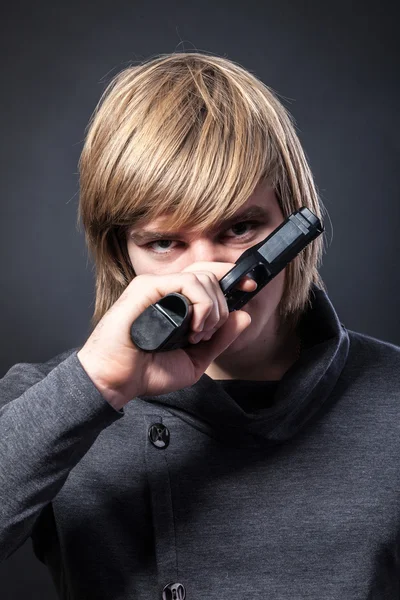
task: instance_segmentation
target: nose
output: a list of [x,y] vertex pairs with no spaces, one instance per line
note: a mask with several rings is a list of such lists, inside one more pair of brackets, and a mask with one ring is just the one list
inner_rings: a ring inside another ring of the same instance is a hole
[[234,249],[229,249],[221,244],[217,244],[205,238],[199,238],[191,242],[189,255],[191,263],[198,262],[228,262],[233,263],[237,260],[238,254]]

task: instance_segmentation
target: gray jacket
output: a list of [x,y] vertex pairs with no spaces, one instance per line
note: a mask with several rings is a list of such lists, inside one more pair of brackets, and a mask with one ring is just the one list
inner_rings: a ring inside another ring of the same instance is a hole
[[0,560],[6,560],[30,535],[37,558],[48,566],[60,598],[67,600],[147,600],[154,599],[205,600],[266,600],[370,600],[400,598],[400,391],[400,347],[350,330],[341,323],[326,293],[313,285],[312,306],[301,319],[302,354],[277,385],[273,403],[255,413],[246,413],[221,384],[204,374],[194,386],[156,397],[136,397],[118,412],[102,397],[77,359],[78,347],[39,364],[17,363],[0,379]]

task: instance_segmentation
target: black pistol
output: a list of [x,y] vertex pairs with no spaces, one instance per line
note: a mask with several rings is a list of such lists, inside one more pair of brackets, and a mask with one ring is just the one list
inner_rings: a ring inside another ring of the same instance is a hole
[[[222,291],[227,301],[229,312],[240,309],[267,284],[312,241],[325,230],[317,216],[305,206],[293,213],[267,237],[241,254],[234,266],[219,282]],[[170,293],[154,304],[150,305],[131,325],[130,332],[132,342],[140,349],[147,352],[156,352],[172,350],[186,347],[190,344],[189,339],[193,308],[191,304],[185,296],[179,293]],[[237,284],[246,275],[255,280],[258,286],[252,293],[234,289]]]

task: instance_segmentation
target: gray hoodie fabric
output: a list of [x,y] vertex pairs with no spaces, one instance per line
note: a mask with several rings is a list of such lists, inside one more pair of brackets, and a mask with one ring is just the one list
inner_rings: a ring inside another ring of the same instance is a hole
[[30,536],[36,557],[47,566],[62,600],[142,600],[159,599],[195,600],[270,599],[279,600],[367,600],[400,598],[400,347],[347,329],[339,319],[326,293],[314,285],[311,293],[312,307],[304,314],[299,329],[304,344],[300,357],[278,383],[213,380],[204,374],[195,385],[157,397],[136,397],[118,412],[101,395],[77,359],[78,348],[66,351],[44,363],[17,363],[0,379],[0,560],[6,560]]

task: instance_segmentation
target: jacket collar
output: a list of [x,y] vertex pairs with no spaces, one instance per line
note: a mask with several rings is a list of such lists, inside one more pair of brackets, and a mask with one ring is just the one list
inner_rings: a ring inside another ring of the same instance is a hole
[[327,402],[339,378],[347,359],[350,345],[348,332],[339,319],[333,306],[326,293],[313,283],[310,292],[310,305],[304,312],[298,325],[298,329],[302,342],[302,351],[299,358],[284,375],[277,386],[273,405],[255,414],[246,414],[227,392],[223,389],[222,385],[205,374],[192,386],[163,395],[142,397],[145,401],[164,406],[168,411],[178,416],[196,428],[234,445],[250,445],[262,443],[274,444],[288,440],[304,427]]

